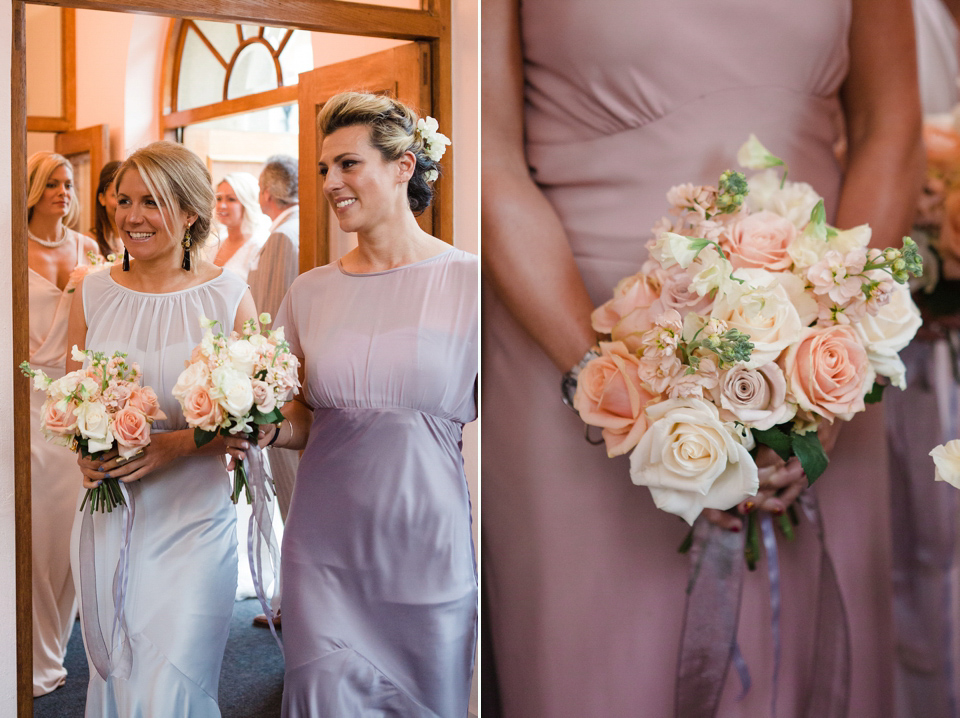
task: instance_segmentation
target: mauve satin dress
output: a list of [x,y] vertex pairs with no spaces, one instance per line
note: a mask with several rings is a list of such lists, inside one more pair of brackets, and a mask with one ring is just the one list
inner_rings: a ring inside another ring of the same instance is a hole
[[474,390],[478,369],[478,260],[474,255],[452,248],[435,257],[385,272],[352,275],[335,263],[306,272],[293,283],[276,320],[305,367],[305,400],[314,412],[309,441],[300,462],[282,545],[283,632],[286,664],[282,715],[288,718],[374,717],[463,718],[467,713],[477,625],[477,583],[470,525],[470,502],[460,448],[463,424],[476,418]]
[[[136,507],[131,539],[125,614],[133,664],[128,678],[110,675],[103,681],[90,658],[90,626],[81,621],[90,670],[85,718],[134,718],[186,716],[193,718],[219,718],[218,689],[221,665],[231,620],[237,581],[236,509],[229,499],[230,487],[223,456],[211,455],[177,459],[138,481],[125,484]],[[118,285],[109,274],[115,268],[86,276],[82,295],[87,326],[86,348],[111,354],[121,350],[142,367],[142,384],[153,388],[167,419],[154,423],[153,432],[188,428],[179,404],[171,392],[194,347],[200,343],[205,331],[198,322],[202,315],[220,322],[218,329],[232,330],[238,307],[247,287],[244,281],[227,270],[199,286],[164,294],[141,293]],[[93,515],[96,558],[96,598],[79,591],[83,574],[90,571],[90,564],[80,562],[83,514],[76,513],[71,547],[74,573],[81,599],[81,618],[90,602],[97,600],[100,625],[108,642],[114,618],[113,588],[125,512],[116,510]]]
[[[736,167],[736,151],[751,132],[789,164],[790,179],[809,182],[825,198],[828,211],[835,212],[842,174],[833,153],[840,111],[837,92],[847,72],[850,1],[737,0],[720,3],[685,0],[524,0],[521,4],[527,158],[531,173],[560,217],[594,304],[608,300],[617,281],[640,268],[652,224],[667,212],[666,190],[683,182],[715,184],[722,170]],[[610,460],[602,447],[586,443],[582,421],[559,401],[560,374],[490,292],[484,306],[482,489],[483,569],[499,688],[505,718],[568,718],[673,715],[675,676],[690,561],[676,552],[688,529],[677,517],[656,510],[647,490],[630,483],[627,457]],[[877,406],[846,427],[817,490],[850,621],[852,644],[851,718],[888,716],[892,700],[889,491],[881,413]],[[783,606],[778,718],[790,718],[801,709],[810,672],[820,556],[814,526],[804,521],[794,542],[780,541]],[[770,592],[765,563],[746,577],[738,640],[754,681],[749,694],[739,703],[736,671],[728,673],[719,716],[769,716],[773,665]]]

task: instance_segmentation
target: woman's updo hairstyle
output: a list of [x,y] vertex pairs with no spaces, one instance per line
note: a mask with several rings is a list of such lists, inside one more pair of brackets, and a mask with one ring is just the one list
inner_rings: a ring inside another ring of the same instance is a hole
[[196,154],[179,144],[159,140],[134,152],[118,169],[115,180],[115,187],[119,189],[124,174],[131,169],[138,170],[147,188],[162,210],[164,223],[181,212],[198,215],[190,229],[192,249],[203,247],[210,234],[215,199],[210,172]]
[[439,163],[428,156],[423,138],[417,131],[418,114],[404,104],[387,96],[356,92],[345,92],[334,96],[323,106],[318,119],[319,128],[322,135],[326,136],[342,128],[359,125],[369,126],[372,146],[378,150],[386,161],[394,161],[408,151],[416,156],[416,166],[408,185],[408,198],[410,209],[417,216],[430,207],[434,194],[433,183],[441,171]]

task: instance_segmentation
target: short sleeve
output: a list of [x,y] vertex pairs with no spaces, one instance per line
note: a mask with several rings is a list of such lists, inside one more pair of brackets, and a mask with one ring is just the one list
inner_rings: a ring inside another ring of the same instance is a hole
[[302,360],[304,356],[300,341],[296,318],[296,297],[299,293],[295,284],[286,295],[281,303],[276,317],[272,325],[273,330],[283,327],[285,338],[289,345],[292,352]]

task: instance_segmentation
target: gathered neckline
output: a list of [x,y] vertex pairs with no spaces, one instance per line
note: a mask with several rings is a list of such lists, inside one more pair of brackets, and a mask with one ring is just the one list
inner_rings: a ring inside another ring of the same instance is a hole
[[194,291],[207,286],[219,280],[224,277],[226,270],[220,267],[220,273],[216,276],[199,284],[182,289],[169,292],[145,292],[127,287],[117,282],[112,276],[111,270],[106,270],[106,275],[110,283],[116,287],[125,291],[142,296],[157,297],[175,296],[176,295]]
[[363,278],[387,274],[399,271],[433,261],[446,256],[456,248],[452,247],[433,256],[394,268],[373,272],[369,272],[361,273],[348,271],[343,267],[341,258],[337,260],[337,266],[340,272],[346,276]]

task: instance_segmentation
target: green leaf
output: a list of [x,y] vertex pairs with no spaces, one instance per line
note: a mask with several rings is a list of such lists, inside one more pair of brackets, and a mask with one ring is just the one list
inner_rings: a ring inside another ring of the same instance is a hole
[[799,460],[808,480],[808,485],[812,485],[827,467],[829,461],[816,432],[811,430],[804,434],[792,433],[791,440],[793,452]]
[[887,385],[879,382],[875,382],[872,388],[864,397],[865,403],[869,404],[878,403],[881,401],[883,392]]
[[753,430],[752,434],[756,442],[767,446],[774,450],[784,461],[788,460],[793,454],[790,435],[775,426],[770,429],[764,430]]
[[216,437],[218,432],[214,431],[206,431],[198,427],[196,427],[194,431],[194,437],[195,443],[198,448],[203,446],[211,441]]
[[266,424],[278,424],[283,420],[283,416],[279,408],[275,407],[271,412],[265,414],[254,408],[253,417],[253,422],[259,425]]

